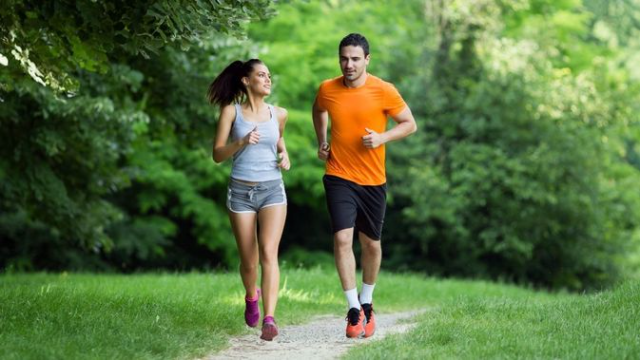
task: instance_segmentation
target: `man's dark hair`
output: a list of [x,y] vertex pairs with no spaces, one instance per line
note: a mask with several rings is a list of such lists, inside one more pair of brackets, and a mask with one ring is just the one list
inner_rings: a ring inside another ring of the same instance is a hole
[[367,40],[363,35],[356,33],[351,33],[342,39],[339,45],[339,52],[343,47],[350,46],[360,46],[364,51],[365,56],[369,55],[369,44]]

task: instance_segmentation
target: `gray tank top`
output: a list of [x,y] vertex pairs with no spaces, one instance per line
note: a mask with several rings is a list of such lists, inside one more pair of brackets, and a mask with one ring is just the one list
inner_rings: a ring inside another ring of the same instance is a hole
[[235,104],[236,116],[231,131],[232,140],[235,141],[245,136],[257,126],[260,134],[260,139],[258,143],[253,145],[247,145],[234,154],[231,175],[234,179],[254,182],[258,182],[274,180],[283,178],[277,165],[278,161],[277,154],[277,143],[280,137],[279,128],[279,124],[275,114],[275,110],[272,105],[268,105],[270,112],[270,117],[268,121],[256,123],[245,120],[242,115],[242,110],[240,104]]

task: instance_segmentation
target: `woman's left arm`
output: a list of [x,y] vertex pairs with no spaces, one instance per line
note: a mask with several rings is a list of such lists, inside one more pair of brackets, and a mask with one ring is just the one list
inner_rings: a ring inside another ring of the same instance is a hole
[[287,115],[288,117],[287,109],[279,107],[276,107],[276,113],[278,117],[278,127],[280,131],[280,137],[277,145],[279,162],[277,166],[285,170],[289,170],[291,168],[291,164],[289,161],[289,155],[287,152],[287,146],[284,141],[284,128],[287,123]]
[[290,162],[284,138],[284,132],[288,114],[286,108],[276,107],[277,118],[279,123],[279,132],[280,136],[277,145],[277,149],[279,157],[279,162],[278,166],[285,170],[290,170]]

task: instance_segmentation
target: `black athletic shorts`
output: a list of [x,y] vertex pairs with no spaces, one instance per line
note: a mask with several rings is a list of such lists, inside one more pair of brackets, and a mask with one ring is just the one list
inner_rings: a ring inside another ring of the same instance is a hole
[[356,230],[362,232],[373,240],[380,240],[383,226],[386,208],[386,193],[387,189],[386,184],[375,186],[365,186],[331,175],[324,175],[323,180],[325,190],[327,205],[330,216],[333,233],[346,229],[355,227]]

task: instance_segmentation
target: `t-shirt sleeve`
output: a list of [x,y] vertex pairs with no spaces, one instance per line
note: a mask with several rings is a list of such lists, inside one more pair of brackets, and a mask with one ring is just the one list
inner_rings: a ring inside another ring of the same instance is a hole
[[392,116],[396,115],[403,111],[407,106],[407,105],[398,91],[392,84],[387,83],[385,87],[384,102],[384,110],[385,114]]
[[315,101],[318,106],[323,109],[326,109],[324,98],[325,98],[326,88],[326,81],[322,83],[321,83],[318,89]]

